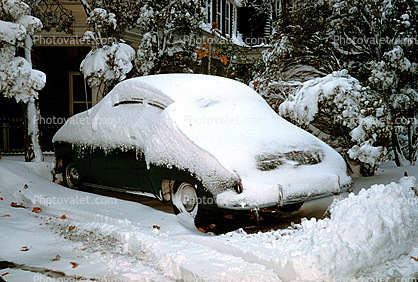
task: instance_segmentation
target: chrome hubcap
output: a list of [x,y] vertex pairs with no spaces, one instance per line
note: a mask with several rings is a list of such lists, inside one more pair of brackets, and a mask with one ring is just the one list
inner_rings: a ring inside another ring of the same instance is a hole
[[72,164],[68,166],[67,171],[67,182],[71,187],[75,187],[78,185],[79,181],[79,175],[77,170],[75,166],[75,165]]
[[184,208],[187,212],[191,212],[196,206],[198,202],[197,195],[193,186],[187,183],[182,183],[179,188],[178,192],[179,192],[181,202]]

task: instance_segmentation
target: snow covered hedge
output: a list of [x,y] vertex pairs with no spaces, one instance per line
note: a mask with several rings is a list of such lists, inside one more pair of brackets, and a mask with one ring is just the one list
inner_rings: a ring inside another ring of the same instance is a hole
[[[383,143],[389,133],[384,118],[387,110],[382,100],[371,92],[368,88],[361,86],[358,80],[350,76],[347,70],[334,72],[322,78],[312,79],[300,84],[289,93],[287,98],[279,107],[280,114],[301,126],[306,128],[310,125],[326,133],[325,139],[331,144],[339,139],[335,147],[343,145],[341,152],[348,155],[353,160],[363,164],[361,174],[373,174],[378,164],[386,158],[387,152],[386,148],[388,144]],[[331,122],[336,128],[330,129]]]

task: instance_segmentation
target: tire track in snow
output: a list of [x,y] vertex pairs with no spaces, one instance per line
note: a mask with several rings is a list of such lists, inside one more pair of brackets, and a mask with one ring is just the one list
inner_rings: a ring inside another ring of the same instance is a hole
[[59,279],[65,281],[99,281],[99,279],[93,278],[89,278],[78,275],[68,275],[61,271],[58,271],[46,268],[29,266],[22,264],[17,264],[12,262],[6,261],[0,261],[0,269],[19,269],[23,271],[26,271],[38,274],[41,274],[53,279]]
[[[230,254],[224,252],[220,252],[212,247],[188,240],[178,240],[165,234],[161,234],[158,230],[148,231],[132,226],[128,229],[111,224],[105,224],[101,222],[80,222],[72,220],[64,223],[54,220],[56,223],[49,224],[56,230],[57,229],[62,231],[67,230],[69,225],[76,226],[72,231],[73,239],[84,243],[83,237],[90,235],[106,238],[102,240],[109,242],[113,241],[112,245],[121,244],[116,248],[112,249],[108,247],[107,251],[115,255],[136,257],[145,266],[151,268],[161,275],[168,279],[186,281],[280,281],[276,274],[268,269],[263,265],[247,262],[243,258]],[[201,236],[196,236],[197,238],[193,241],[198,241]],[[67,232],[62,232],[64,236]],[[62,225],[57,227],[56,224]]]
[[128,220],[124,220],[101,214],[87,212],[80,210],[58,208],[35,203],[23,194],[19,194],[17,199],[31,210],[34,206],[42,208],[43,217],[48,215],[57,218],[64,213],[66,217],[65,224],[76,226],[79,232],[101,232],[105,235],[110,235],[123,244],[125,249],[145,255],[147,262],[145,266],[168,278],[176,280],[201,281],[280,281],[279,277],[265,265],[244,258],[231,253],[227,253],[218,248],[199,243],[200,238],[208,235],[198,234],[192,243],[189,239],[179,240],[164,234],[158,234],[153,230],[142,227],[135,226]]
[[[61,196],[72,197],[76,194],[69,190],[60,190],[55,185],[43,179],[33,177],[33,181],[27,190],[23,189],[7,196],[29,208],[38,207],[42,209],[42,213],[38,215],[55,217],[59,218],[62,214],[66,215],[65,224],[76,226],[73,231],[88,234],[96,232],[113,237],[123,245],[123,250],[118,257],[122,262],[125,254],[140,254],[140,261],[152,273],[157,274],[161,277],[175,280],[198,281],[280,281],[276,274],[263,265],[249,262],[238,256],[219,251],[212,247],[200,244],[198,238],[208,235],[197,234],[195,242],[188,240],[177,240],[167,234],[141,226],[136,226],[128,220],[97,213],[97,210],[85,211],[83,206],[78,207],[64,204],[47,206],[33,200],[35,194],[39,197],[50,197],[60,192]],[[16,174],[16,187],[23,187],[22,178]],[[128,265],[123,271],[127,272],[131,270]],[[169,225],[174,230],[179,227]],[[105,263],[112,262],[110,258]],[[112,249],[107,253],[111,255]],[[110,268],[115,266],[109,264]],[[85,239],[81,239],[80,244]]]

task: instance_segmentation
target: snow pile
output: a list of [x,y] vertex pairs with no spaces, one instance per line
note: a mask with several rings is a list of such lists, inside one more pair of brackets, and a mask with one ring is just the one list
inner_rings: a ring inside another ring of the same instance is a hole
[[[369,189],[335,203],[331,208],[331,217],[323,220],[305,220],[292,228],[249,235],[240,230],[220,236],[213,236],[184,228],[173,214],[164,213],[136,202],[126,201],[64,188],[33,173],[39,173],[49,178],[49,168],[47,163],[25,163],[0,160],[0,222],[2,229],[0,240],[8,248],[0,248],[0,258],[15,263],[20,269],[4,269],[2,273],[11,272],[5,277],[5,281],[29,281],[28,277],[37,278],[44,274],[64,273],[67,280],[72,277],[132,281],[289,281],[294,280],[315,281],[388,281],[418,277],[418,232],[418,195],[414,176],[402,178],[398,184],[374,185]],[[389,165],[385,170],[385,181],[403,171]],[[418,167],[408,167],[409,174],[416,174]],[[71,267],[71,261],[79,265],[75,268]],[[11,207],[11,202],[15,202],[19,206]],[[61,259],[52,261],[58,254]],[[24,245],[29,251],[21,251]]]
[[[0,239],[5,240],[10,247],[0,249],[0,258],[24,264],[40,266],[47,273],[48,269],[58,269],[67,275],[113,279],[119,279],[123,281],[207,281],[278,281],[277,275],[266,267],[229,254],[221,253],[210,247],[186,239],[176,238],[178,234],[200,238],[205,235],[195,230],[187,230],[177,221],[174,215],[161,212],[134,202],[120,200],[109,202],[110,198],[68,189],[46,180],[30,172],[24,163],[0,161],[0,215],[6,213],[11,217],[0,217],[4,229],[0,234]],[[29,164],[36,171],[46,173],[37,164]],[[25,244],[31,249],[26,253],[18,250]],[[76,268],[68,267],[70,260],[79,264]],[[13,208],[9,206],[12,201],[24,208]],[[58,253],[61,257],[58,261],[51,261]],[[13,238],[12,232],[17,232],[20,236]],[[34,213],[34,207],[40,210]],[[20,228],[26,226],[32,229]]]
[[[415,271],[403,275],[418,275],[418,263],[409,256],[417,252],[414,248],[418,243],[418,234],[416,230],[418,223],[418,196],[416,189],[414,177],[406,177],[401,179],[399,184],[393,183],[386,185],[374,185],[368,190],[362,189],[358,195],[352,194],[347,198],[334,204],[330,209],[331,217],[318,221],[314,218],[310,220],[305,220],[294,230],[280,230],[276,232],[252,235],[247,235],[247,239],[251,240],[248,245],[255,242],[267,242],[263,248],[247,248],[242,250],[249,255],[258,256],[259,260],[269,262],[281,279],[286,280],[325,281],[347,279],[357,279],[361,277],[370,277],[370,273],[375,273],[373,268],[394,259],[407,260]],[[238,233],[222,236],[228,245],[241,240],[234,237],[246,236]],[[384,275],[401,276],[396,270]]]

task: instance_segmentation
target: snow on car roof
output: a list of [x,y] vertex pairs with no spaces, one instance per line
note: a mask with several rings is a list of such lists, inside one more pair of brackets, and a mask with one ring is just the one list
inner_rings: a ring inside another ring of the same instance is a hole
[[138,98],[149,99],[163,103],[167,106],[173,102],[193,104],[202,107],[206,107],[212,102],[228,101],[246,98],[247,99],[255,99],[253,91],[244,84],[233,80],[222,77],[198,74],[163,74],[157,75],[139,77],[126,80],[118,84],[112,91],[112,102],[123,101]]

